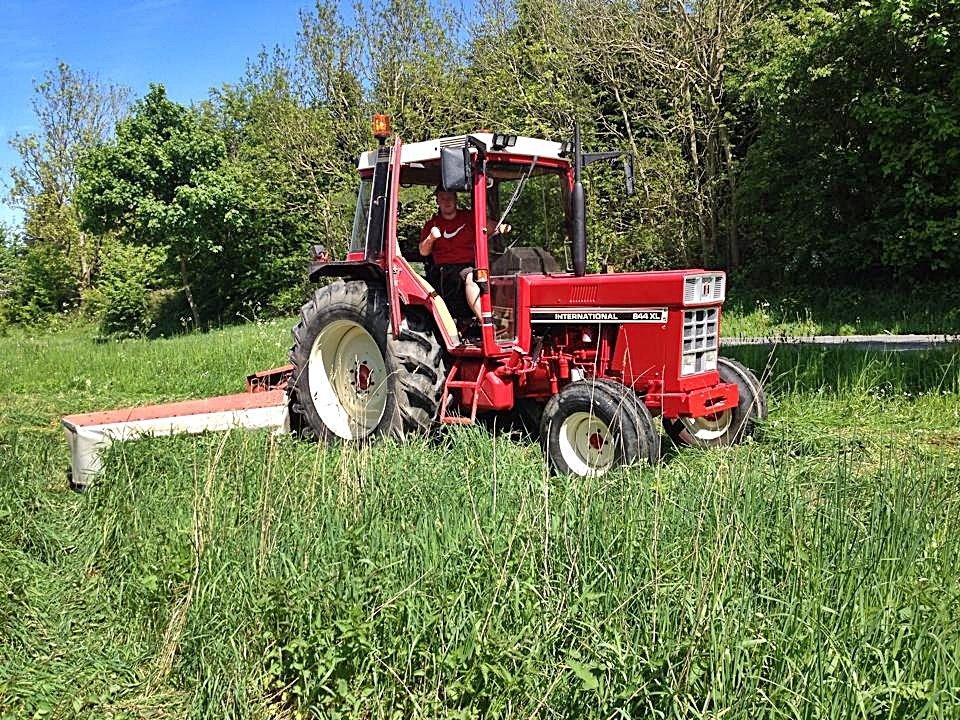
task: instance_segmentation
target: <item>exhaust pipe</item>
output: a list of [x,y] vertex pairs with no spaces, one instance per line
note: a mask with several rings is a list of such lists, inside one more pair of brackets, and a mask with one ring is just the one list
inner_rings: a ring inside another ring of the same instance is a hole
[[581,169],[583,163],[579,123],[574,124],[574,185],[571,200],[572,204],[571,213],[573,237],[572,255],[574,275],[578,277],[584,276],[586,271],[586,226],[585,193],[581,178]]

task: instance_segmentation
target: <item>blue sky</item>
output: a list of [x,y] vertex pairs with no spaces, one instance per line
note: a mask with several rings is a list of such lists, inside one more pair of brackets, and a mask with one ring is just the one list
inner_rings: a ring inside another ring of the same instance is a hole
[[[264,48],[295,43],[299,9],[312,6],[311,0],[233,0],[227,3],[210,0],[102,0],[0,0],[0,193],[5,197],[9,181],[9,169],[17,160],[7,141],[16,133],[29,133],[35,128],[31,105],[33,81],[61,61],[99,77],[101,81],[128,86],[136,96],[142,96],[151,82],[163,83],[172,99],[185,103],[206,97],[208,88],[240,79],[247,61]],[[19,216],[0,199],[0,222],[19,222]]]

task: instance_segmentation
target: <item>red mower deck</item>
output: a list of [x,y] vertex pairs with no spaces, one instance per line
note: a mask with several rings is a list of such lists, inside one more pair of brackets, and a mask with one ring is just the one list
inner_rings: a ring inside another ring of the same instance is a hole
[[287,367],[252,374],[247,379],[247,391],[242,393],[162,404],[64,416],[61,421],[71,452],[71,477],[74,485],[80,487],[88,486],[102,468],[102,452],[113,443],[147,437],[220,431],[241,428],[253,430],[270,429],[280,432],[289,430],[289,414],[285,385],[290,372]]

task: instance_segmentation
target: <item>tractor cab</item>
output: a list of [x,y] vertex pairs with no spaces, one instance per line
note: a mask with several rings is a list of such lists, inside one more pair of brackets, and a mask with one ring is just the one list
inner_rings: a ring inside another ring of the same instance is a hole
[[[574,181],[571,161],[563,143],[483,132],[467,136],[454,136],[393,147],[389,166],[394,169],[395,183],[385,182],[377,189],[377,167],[384,164],[383,147],[363,154],[358,164],[360,183],[347,262],[384,262],[392,254],[399,267],[398,285],[418,285],[431,297],[451,351],[479,349],[488,354],[509,353],[525,333],[518,319],[518,276],[564,274],[571,265],[571,192]],[[478,329],[471,316],[456,316],[447,309],[458,304],[439,294],[430,282],[432,257],[419,254],[418,245],[423,224],[438,210],[433,196],[438,189],[449,189],[457,193],[458,207],[471,216],[475,239],[473,263],[475,277],[481,288],[480,304],[483,322]],[[371,255],[370,233],[380,206],[373,199],[381,193],[390,199],[382,225],[396,228],[384,245],[374,242]],[[449,156],[458,159],[459,182],[450,182]],[[416,288],[406,299],[418,305]]]

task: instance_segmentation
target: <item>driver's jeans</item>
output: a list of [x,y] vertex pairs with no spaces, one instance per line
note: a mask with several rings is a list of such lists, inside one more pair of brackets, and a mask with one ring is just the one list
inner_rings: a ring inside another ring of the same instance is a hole
[[474,269],[472,264],[443,264],[439,265],[431,265],[427,274],[427,280],[444,300],[452,316],[457,319],[467,319],[472,318],[473,314],[467,302],[465,292],[465,281],[467,276]]

